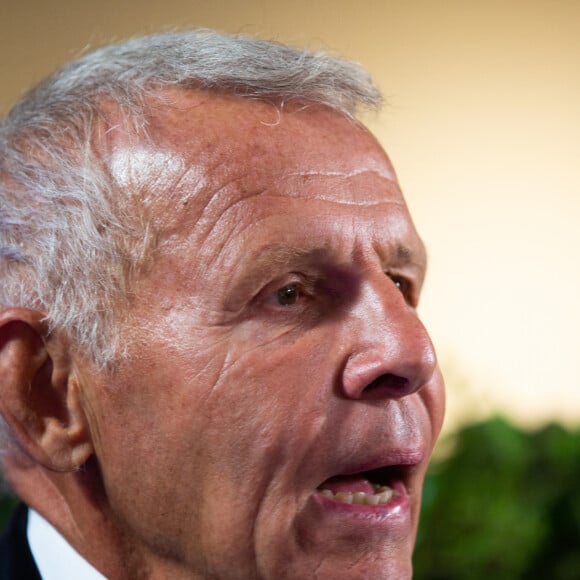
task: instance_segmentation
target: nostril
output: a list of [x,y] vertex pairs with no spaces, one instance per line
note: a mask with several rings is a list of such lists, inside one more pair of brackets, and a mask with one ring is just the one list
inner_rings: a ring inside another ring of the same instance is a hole
[[367,385],[365,392],[371,391],[379,389],[384,390],[388,390],[395,394],[399,393],[404,394],[408,389],[409,380],[405,378],[394,374],[388,373],[380,376]]
[[376,400],[383,397],[396,399],[408,396],[419,390],[428,383],[435,369],[433,365],[434,357],[422,356],[428,352],[421,350],[416,352],[411,350],[405,353],[382,352],[376,348],[370,348],[349,356],[342,372],[341,382],[338,386],[342,393],[348,398],[355,400],[362,398]]

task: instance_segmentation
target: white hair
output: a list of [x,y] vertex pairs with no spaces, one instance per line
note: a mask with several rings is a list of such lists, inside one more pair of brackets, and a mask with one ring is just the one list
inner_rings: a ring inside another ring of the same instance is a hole
[[121,194],[112,182],[93,142],[95,128],[103,114],[101,107],[105,100],[119,109],[135,131],[145,126],[143,113],[146,99],[169,87],[198,88],[281,102],[296,100],[322,104],[353,118],[361,108],[377,109],[382,98],[361,66],[322,54],[291,48],[282,44],[241,36],[229,36],[206,30],[153,35],[101,48],[67,65],[20,100],[0,123],[0,308],[19,306],[44,311],[51,328],[63,329],[98,365],[106,366],[120,354],[115,330],[116,308],[127,299],[131,277],[149,258],[156,239],[145,216],[129,204],[114,203]]

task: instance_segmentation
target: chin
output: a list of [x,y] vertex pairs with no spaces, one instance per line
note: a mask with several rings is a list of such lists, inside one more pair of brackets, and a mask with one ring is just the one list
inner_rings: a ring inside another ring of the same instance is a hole
[[317,566],[298,566],[285,569],[263,579],[264,580],[294,580],[298,579],[335,580],[412,580],[412,565],[410,559],[403,562],[390,559],[384,561],[370,562],[362,562],[355,560],[351,562],[330,562],[323,559]]
[[412,580],[412,551],[405,549],[393,550],[389,548],[379,553],[374,549],[356,551],[352,550],[338,555],[336,553],[320,555],[298,556],[293,560],[289,559],[282,561],[278,560],[276,566],[266,572],[258,573],[257,577],[261,580],[372,580]]

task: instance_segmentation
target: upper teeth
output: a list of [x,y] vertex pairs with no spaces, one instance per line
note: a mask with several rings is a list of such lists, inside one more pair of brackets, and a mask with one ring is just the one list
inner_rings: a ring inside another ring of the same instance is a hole
[[343,503],[363,505],[376,505],[388,502],[395,493],[393,489],[387,486],[375,486],[375,491],[371,494],[363,492],[339,492],[335,493],[328,489],[323,488],[319,490],[322,495],[329,498]]

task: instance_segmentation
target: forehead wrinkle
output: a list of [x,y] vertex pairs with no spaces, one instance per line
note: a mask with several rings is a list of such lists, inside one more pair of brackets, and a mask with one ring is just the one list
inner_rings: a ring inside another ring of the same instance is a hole
[[[166,224],[165,239],[183,238],[186,242],[191,236],[202,235],[205,239],[210,236],[223,218],[230,210],[247,199],[261,194],[263,190],[248,191],[240,198],[238,190],[234,195],[227,189],[238,180],[238,177],[232,177],[219,186],[210,188],[207,179],[207,171],[201,171],[197,182],[185,192],[177,195],[176,200],[181,206],[176,214],[169,213],[165,220]],[[182,175],[176,183],[176,188],[188,182],[190,175],[189,171]],[[209,227],[203,230],[204,223],[209,224]],[[193,206],[189,205],[190,200],[194,202]]]
[[[173,183],[158,195],[150,191],[148,197],[156,200],[169,202],[173,200],[184,209],[191,200],[200,208],[197,218],[191,223],[191,229],[195,228],[205,220],[217,214],[219,219],[214,220],[207,235],[211,234],[214,228],[223,216],[240,203],[276,187],[277,184],[260,187],[260,180],[270,182],[277,179],[280,184],[298,177],[306,178],[311,177],[330,178],[330,181],[317,187],[312,182],[306,187],[302,184],[286,187],[283,194],[269,193],[270,196],[294,199],[306,196],[313,200],[318,200],[346,206],[377,207],[386,200],[376,199],[376,195],[372,193],[373,188],[368,192],[356,188],[356,183],[352,186],[346,185],[344,193],[358,199],[337,199],[335,178],[339,180],[353,178],[366,173],[371,173],[395,186],[396,190],[390,193],[388,201],[401,206],[405,205],[394,174],[390,172],[388,167],[359,167],[347,172],[343,171],[323,170],[280,172],[277,177],[272,175],[269,169],[250,172],[245,164],[232,174],[230,167],[221,184],[211,184],[213,170],[221,164],[187,163],[176,151],[166,157],[173,157],[171,168],[167,164],[167,159],[163,157],[165,164],[152,163],[159,167],[161,175],[158,179],[162,182],[165,174],[167,184],[171,178]],[[165,214],[166,226],[171,216]],[[327,187],[329,193],[317,191]],[[243,183],[249,177],[252,183]],[[152,156],[155,161],[161,161],[158,157]],[[150,166],[149,175],[155,170]],[[181,222],[178,217],[176,227]],[[148,181],[137,178],[138,181]]]
[[[397,186],[397,191],[388,199],[365,200],[359,199],[338,199],[336,194],[320,192],[305,191],[305,187],[289,187],[282,193],[277,193],[274,186],[259,187],[260,180],[259,175],[263,172],[253,173],[248,173],[245,169],[237,175],[232,176],[218,188],[213,191],[209,200],[205,205],[197,222],[201,221],[225,197],[224,206],[218,209],[219,217],[217,221],[240,203],[261,195],[273,198],[284,198],[295,199],[305,196],[309,199],[305,201],[316,200],[347,206],[375,207],[385,203],[395,204],[402,207],[406,206],[395,177],[387,172],[378,170],[366,169],[356,169],[351,172],[325,171],[314,171],[292,172],[278,175],[279,184],[294,177],[307,177],[311,176],[348,178],[357,176],[366,173],[372,173],[384,179]],[[249,175],[257,185],[254,187],[248,187],[241,183]],[[227,189],[235,183],[240,183],[235,192],[231,192]],[[268,181],[273,177],[266,171],[264,175]],[[227,199],[231,196],[231,202]]]
[[[320,184],[313,180],[306,185],[309,198],[340,204],[345,206],[374,207],[384,202],[394,203],[401,206],[406,206],[396,178],[385,171],[366,168],[357,168],[349,172],[333,171],[321,171],[317,170],[285,173],[281,178],[281,182],[289,182],[286,195],[291,198],[299,198],[306,187],[301,183],[292,188],[292,182],[297,178],[303,178],[307,184],[308,178],[321,178]],[[378,182],[362,186],[355,178],[366,174],[371,174],[379,178]]]
[[[215,229],[223,219],[228,217],[227,215],[241,204],[254,197],[259,196],[264,193],[265,189],[250,190],[244,191],[243,197],[228,195],[227,189],[235,179],[231,182],[226,184],[213,193],[210,200],[205,206],[200,217],[195,221],[194,228],[206,217],[211,223],[210,228],[204,234],[206,238],[212,235]],[[218,215],[217,219],[211,220],[211,214],[208,219],[206,213],[211,209],[210,206],[217,205],[221,197],[225,197],[225,203],[223,208],[218,208]],[[231,228],[229,237],[238,231],[237,228]],[[222,192],[225,196],[221,196]]]
[[[289,198],[295,200],[299,196],[289,196],[286,192],[278,194],[266,188],[255,190],[246,190],[243,197],[231,196],[226,190],[231,183],[238,180],[234,179],[213,192],[210,202],[205,205],[201,215],[193,224],[185,235],[185,241],[192,236],[201,235],[206,242],[224,219],[228,219],[230,212],[249,200],[261,196],[268,199],[280,199],[284,200]],[[267,209],[265,214],[254,215],[254,220],[245,224],[243,219],[233,220],[233,227],[228,229],[227,236],[218,243],[209,244],[205,243],[200,247],[200,251],[212,249],[212,253],[219,253],[224,250],[234,237],[241,235],[247,230],[254,228],[260,222],[273,216]],[[391,200],[380,200],[375,203],[359,202],[335,198],[329,199],[324,196],[310,196],[305,202],[317,201],[338,206],[350,207],[354,206],[365,207],[378,207],[384,205],[388,207],[396,206],[402,208],[407,208],[403,199]],[[217,209],[218,217],[214,220],[207,216],[210,205],[216,205],[220,202],[215,199],[226,196],[224,206]],[[209,228],[201,232],[195,231],[204,218],[210,223]],[[352,215],[352,230],[355,231],[359,216]],[[403,260],[408,253],[416,254],[410,250],[401,250]],[[325,216],[329,214],[321,211],[318,215]],[[312,212],[311,217],[316,218],[317,213]],[[377,229],[377,237],[380,237],[380,230]],[[311,253],[309,249],[304,253]]]
[[[166,241],[172,245],[168,253],[175,253],[192,241],[202,240],[197,246],[197,256],[201,259],[212,261],[222,255],[227,255],[226,247],[246,231],[256,225],[256,219],[248,223],[242,219],[230,218],[229,214],[238,206],[249,199],[261,195],[264,190],[247,190],[242,198],[237,195],[233,195],[226,189],[238,179],[234,178],[212,192],[207,203],[203,203],[201,213],[188,223],[188,216],[183,217],[188,227],[183,228],[183,221],[179,220],[170,235],[166,236]],[[225,220],[230,219],[232,226],[225,229],[226,234],[222,236],[218,235],[209,240],[221,224]],[[180,242],[176,243],[175,237],[179,238]]]
[[345,199],[339,200],[324,194],[315,194],[310,196],[310,200],[322,201],[324,202],[346,207],[350,206],[363,207],[377,207],[384,204],[395,205],[406,207],[405,201],[391,200],[363,201],[361,200],[349,200]]
[[[277,260],[281,263],[287,263],[293,259],[311,257],[316,253],[327,252],[332,249],[327,243],[314,249],[304,249],[289,247],[280,246],[277,252]],[[226,208],[220,215],[218,219],[213,222],[208,232],[203,235],[206,240],[218,225],[222,218],[224,218],[228,212],[233,210],[241,203],[253,197],[263,196],[270,199],[286,199],[288,195],[271,193],[267,189],[253,192],[241,199],[237,199]],[[384,200],[374,203],[358,203],[347,200],[328,199],[320,197],[310,197],[307,201],[322,201],[326,204],[330,204],[349,207],[355,205],[366,207],[370,206],[375,207],[381,205],[406,207],[404,201]],[[250,223],[244,224],[243,220],[239,220],[236,226],[230,229],[227,236],[218,246],[214,246],[214,250],[221,252],[230,242],[235,237],[256,226],[262,219],[271,217],[268,213],[267,215],[258,217]],[[354,233],[356,230],[356,223],[360,217],[352,214],[352,221],[351,228]],[[401,250],[403,255],[414,254],[410,249]],[[312,217],[315,218],[317,214],[311,213]],[[320,212],[321,216],[325,214]]]
[[287,176],[306,176],[339,177],[350,178],[366,173],[373,173],[389,181],[396,183],[397,181],[396,176],[391,171],[385,170],[386,168],[356,168],[349,172],[333,170],[335,171],[327,171],[317,170],[307,171],[291,172],[287,173]]

